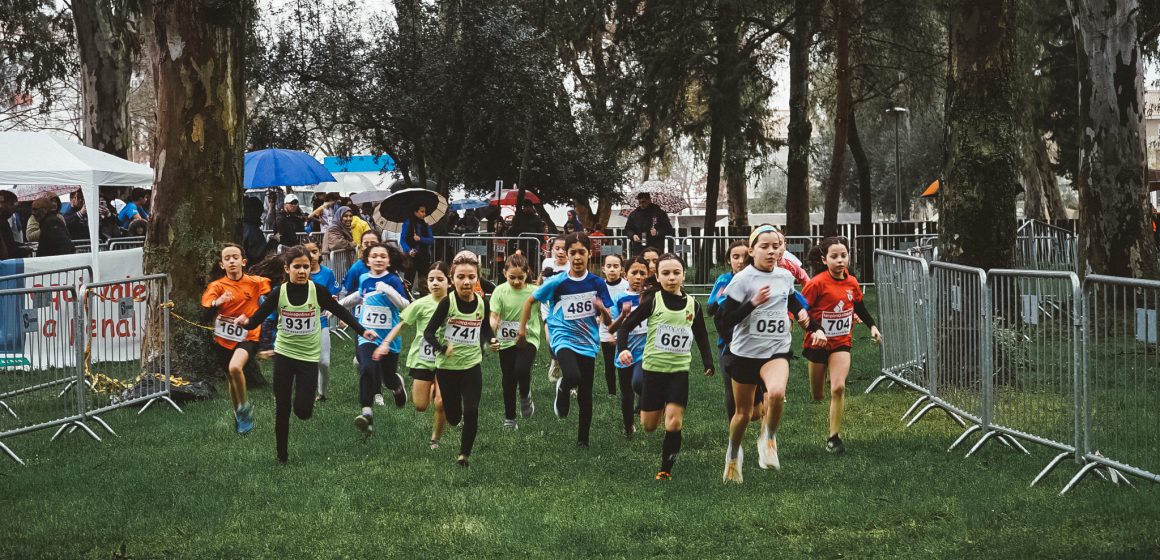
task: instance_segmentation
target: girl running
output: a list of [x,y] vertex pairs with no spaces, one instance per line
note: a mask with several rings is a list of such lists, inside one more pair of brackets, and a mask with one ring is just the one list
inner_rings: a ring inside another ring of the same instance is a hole
[[534,405],[530,397],[531,370],[539,345],[540,320],[534,320],[525,345],[517,345],[516,341],[523,305],[533,294],[534,288],[528,284],[529,266],[527,259],[520,254],[509,256],[504,271],[507,282],[495,288],[490,299],[491,310],[490,319],[492,328],[498,337],[504,404],[504,430],[518,430],[516,419],[516,400],[517,388],[520,399],[520,413],[523,418],[529,418],[534,412]]
[[[640,395],[643,381],[642,361],[647,330],[647,317],[637,327],[629,331],[627,345],[617,344],[617,355],[629,350],[632,358],[631,364],[627,366],[619,363],[618,375],[620,388],[620,400],[623,424],[626,438],[632,438],[635,432],[634,413],[634,397]],[[648,264],[643,258],[638,256],[631,262],[626,273],[628,289],[615,298],[609,314],[615,319],[608,329],[617,338],[620,326],[640,304],[644,281],[648,274]]]
[[[616,396],[617,379],[616,354],[616,336],[610,333],[607,327],[602,323],[598,325],[604,365],[604,370],[608,395]],[[622,278],[624,271],[624,262],[621,255],[605,255],[603,260],[602,269],[609,293],[613,301],[627,290],[629,283]]]
[[430,268],[427,274],[427,284],[429,293],[410,304],[400,313],[400,320],[374,352],[373,359],[379,361],[390,354],[392,342],[399,336],[405,325],[413,325],[417,331],[411,343],[406,365],[413,380],[411,394],[417,412],[425,412],[433,400],[435,408],[432,433],[429,443],[431,449],[437,449],[445,426],[445,417],[441,394],[435,381],[436,353],[434,348],[424,340],[423,334],[438,304],[446,297],[449,284],[449,269],[445,263],[437,261]]
[[[399,319],[399,313],[408,306],[409,302],[403,295],[405,289],[399,277],[387,269],[391,266],[389,248],[383,244],[375,244],[366,249],[366,259],[370,272],[363,274],[359,282],[359,289],[342,301],[344,306],[360,303],[359,318],[363,325],[375,331],[379,338],[385,338]],[[372,358],[376,347],[371,341],[359,341],[356,354],[359,370],[359,394],[361,413],[355,417],[354,424],[366,437],[373,433],[373,413],[372,404],[382,405],[380,386],[386,386],[393,394],[396,407],[401,408],[406,405],[407,393],[402,379],[397,372],[401,341],[396,338],[389,346],[389,352],[379,360]]]
[[[723,326],[732,333],[722,362],[731,374],[736,409],[730,427],[724,482],[743,482],[741,442],[751,417],[751,410],[758,385],[763,382],[766,388],[764,403],[765,413],[758,442],[759,464],[762,468],[780,468],[776,447],[776,433],[782,414],[790,358],[791,324],[787,311],[797,314],[802,306],[793,296],[793,279],[789,272],[776,265],[785,248],[781,238],[771,225],[757,226],[750,236],[748,253],[751,263],[734,277],[725,290],[727,298],[721,309]],[[814,344],[825,343],[825,335],[812,320],[807,328],[811,332]]]
[[[718,334],[717,346],[720,357],[724,362],[724,355],[728,340],[726,340],[730,333],[720,322],[721,315],[720,310],[726,299],[725,289],[736,275],[746,266],[748,258],[748,245],[746,240],[736,240],[729,245],[728,254],[730,271],[722,274],[717,278],[708,298],[706,309],[709,315],[713,317]],[[722,377],[725,389],[725,401],[727,416],[727,422],[731,422],[735,409],[731,377],[728,368],[722,368]],[[759,414],[760,408],[754,405],[755,416],[750,420],[756,420]],[[761,400],[754,400],[756,405]],[[759,395],[755,395],[755,399],[759,399]]]
[[[565,247],[565,239],[563,235],[552,238],[551,249],[552,259],[545,259],[541,266],[541,272],[538,281],[540,285],[547,279],[559,273],[567,272],[570,266]],[[549,380],[554,383],[560,379],[559,365],[553,349],[549,348],[551,359],[548,374]],[[544,325],[545,336],[550,337],[547,321],[550,308],[543,303],[540,307],[541,315],[541,321]]]
[[[692,296],[683,292],[684,265],[676,255],[666,254],[658,260],[658,278],[661,288],[659,292],[646,293],[641,305],[631,313],[619,330],[618,338],[621,344],[627,346],[631,330],[647,319],[647,333],[642,364],[644,374],[641,398],[641,423],[646,432],[651,433],[657,428],[663,412],[665,419],[665,435],[662,446],[662,459],[660,471],[656,475],[656,480],[672,480],[671,472],[681,448],[682,438],[683,415],[688,403],[689,375],[692,342],[696,342],[706,377],[714,374],[712,355],[701,307]],[[619,356],[621,365],[630,366],[633,359],[632,352],[626,349]]]
[[551,307],[547,323],[550,345],[559,363],[562,376],[556,383],[554,410],[558,417],[565,418],[569,412],[571,388],[577,388],[580,411],[578,434],[578,446],[586,449],[589,445],[589,433],[592,415],[592,388],[596,357],[599,347],[597,321],[611,323],[610,315],[607,309],[612,303],[604,280],[587,271],[590,240],[585,233],[574,233],[566,237],[564,242],[571,265],[566,274],[558,274],[544,281],[524,305],[518,336],[521,346],[527,341],[527,324],[536,301]]
[[253,430],[252,407],[247,397],[244,369],[247,363],[255,354],[260,335],[260,329],[247,330],[239,328],[234,321],[238,316],[253,314],[258,308],[260,297],[270,292],[270,281],[264,277],[242,274],[247,262],[243,255],[242,247],[229,242],[222,247],[220,254],[219,266],[226,275],[210,283],[202,294],[201,305],[214,314],[214,339],[217,345],[218,362],[227,372],[228,385],[234,410],[235,431],[240,434],[246,434]]
[[[302,245],[309,251],[311,260],[311,281],[325,287],[333,294],[337,294],[341,291],[341,287],[333,271],[329,268],[320,264],[320,258],[321,252],[317,244],[313,242],[308,242]],[[328,314],[323,314],[321,321],[322,334],[321,339],[321,355],[319,363],[318,390],[316,400],[322,402],[326,400],[326,394],[329,382],[330,353],[331,347],[329,320]]]
[[849,257],[848,248],[841,238],[829,237],[819,243],[821,262],[827,269],[814,276],[802,290],[802,294],[809,303],[811,319],[821,325],[826,334],[826,344],[819,346],[804,345],[803,354],[808,359],[812,396],[815,401],[823,400],[823,387],[828,369],[830,380],[829,434],[825,447],[827,451],[840,455],[844,453],[844,445],[839,435],[844,415],[844,399],[845,383],[850,369],[852,340],[851,333],[854,314],[870,328],[871,335],[876,345],[881,342],[882,337],[863,301],[863,295],[858,282],[847,270]]
[[440,301],[424,331],[424,338],[436,351],[436,379],[444,399],[444,408],[448,421],[454,425],[463,422],[460,450],[456,464],[467,469],[478,427],[478,412],[482,389],[481,365],[484,347],[489,346],[494,353],[499,350],[499,343],[493,335],[489,319],[490,313],[487,301],[475,293],[479,268],[478,258],[472,252],[462,251],[452,261],[451,270],[454,293]]
[[320,314],[324,309],[350,325],[368,341],[375,341],[379,335],[365,328],[343,307],[335,301],[326,287],[310,281],[311,258],[307,250],[299,245],[288,249],[283,255],[288,282],[274,289],[252,316],[240,315],[233,322],[248,330],[255,328],[271,313],[277,311],[279,319],[279,333],[275,343],[274,365],[273,370],[275,401],[275,426],[277,458],[284,465],[288,460],[288,437],[291,400],[295,415],[302,420],[308,420],[313,414],[314,398],[318,376],[318,362],[321,357],[321,337]]

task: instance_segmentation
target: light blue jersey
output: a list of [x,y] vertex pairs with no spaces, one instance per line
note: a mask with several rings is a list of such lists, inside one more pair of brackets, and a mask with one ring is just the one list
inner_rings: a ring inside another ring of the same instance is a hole
[[[374,330],[382,341],[400,320],[399,311],[387,296],[377,291],[376,284],[383,282],[395,289],[399,294],[405,297],[405,289],[401,280],[393,273],[387,272],[380,276],[376,276],[368,272],[361,276],[359,282],[359,289],[363,299],[358,318],[360,323],[366,328]],[[390,344],[389,349],[391,353],[401,353],[402,337],[396,337]],[[359,336],[359,344],[379,344]]]
[[582,279],[571,278],[568,273],[560,273],[549,278],[534,292],[533,297],[550,308],[547,320],[550,337],[549,342],[553,351],[558,352],[563,349],[570,349],[582,356],[595,357],[599,351],[598,313],[594,303],[598,296],[605,307],[612,307],[612,302],[605,280],[588,272]]
[[[629,332],[628,339],[628,349],[632,355],[633,365],[642,361],[647,335],[647,319],[639,324],[636,328]],[[629,313],[635,311],[640,304],[641,295],[630,291],[626,291],[617,296],[612,307],[609,309],[614,321],[620,316],[623,303],[627,301],[631,306]],[[617,354],[626,349],[618,347]],[[622,367],[618,361],[616,367]]]
[[[311,274],[311,281],[312,281],[327,288],[333,296],[339,294],[341,288],[333,271],[325,266],[320,266],[319,271]],[[327,317],[324,313],[321,320],[321,324],[322,328],[328,328],[329,325]]]

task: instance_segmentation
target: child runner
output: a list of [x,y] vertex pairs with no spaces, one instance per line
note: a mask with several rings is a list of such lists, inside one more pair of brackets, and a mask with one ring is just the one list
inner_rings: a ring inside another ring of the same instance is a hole
[[[565,248],[564,236],[557,236],[551,240],[551,251],[552,259],[544,259],[538,281],[541,286],[547,279],[559,273],[567,272],[570,267]],[[549,380],[554,383],[560,379],[559,365],[553,349],[549,348],[551,359],[548,374]],[[549,306],[543,303],[540,308],[545,337],[550,337],[549,328],[547,321],[549,313]]]
[[374,352],[373,359],[380,360],[391,353],[391,343],[400,335],[404,325],[413,325],[417,331],[411,343],[406,365],[412,378],[412,399],[417,412],[425,412],[433,400],[435,406],[432,433],[429,443],[430,449],[437,449],[445,426],[445,416],[441,394],[435,380],[436,353],[434,348],[423,339],[423,333],[437,306],[447,295],[449,283],[449,268],[444,262],[436,261],[427,273],[427,284],[429,293],[410,304],[400,313],[400,320]]
[[823,399],[823,386],[828,368],[830,380],[829,435],[825,447],[827,451],[841,455],[845,450],[839,434],[844,416],[844,398],[845,382],[850,369],[852,340],[851,333],[854,314],[869,327],[875,344],[880,343],[882,337],[863,301],[863,295],[858,282],[848,271],[848,249],[843,240],[830,236],[818,244],[826,270],[814,276],[801,292],[809,303],[811,319],[821,325],[826,335],[826,344],[819,347],[805,346],[803,352],[808,361],[812,395],[815,402]]
[[651,247],[647,247],[642,251],[641,256],[647,261],[649,268],[649,277],[655,277],[657,273],[657,266],[660,256],[660,252],[657,248]]
[[318,362],[321,356],[321,337],[320,314],[324,309],[350,325],[368,341],[374,341],[378,335],[373,331],[366,329],[343,307],[335,301],[327,288],[310,281],[311,260],[308,251],[300,246],[290,247],[283,255],[288,282],[274,289],[252,316],[240,315],[233,321],[247,330],[255,328],[272,312],[277,311],[279,318],[279,334],[276,340],[273,371],[275,400],[275,426],[277,458],[284,465],[288,460],[288,438],[291,397],[295,415],[303,421],[312,417],[318,373]]
[[[660,471],[656,475],[656,480],[672,480],[671,472],[681,448],[682,438],[683,415],[688,403],[689,375],[692,342],[696,342],[706,377],[714,374],[713,360],[702,310],[694,297],[683,292],[684,265],[675,254],[666,254],[658,260],[658,280],[662,289],[658,292],[646,293],[641,304],[621,326],[618,336],[620,344],[627,345],[631,330],[647,318],[647,336],[642,364],[644,374],[641,401],[641,422],[645,431],[651,433],[657,428],[663,411],[665,419],[665,435],[662,446],[662,459]],[[618,356],[622,365],[631,365],[633,353],[626,349]]]
[[[321,340],[321,357],[319,363],[318,392],[316,400],[320,402],[325,401],[329,380],[329,373],[331,344],[328,314],[324,314],[321,319],[321,327],[322,331]],[[341,288],[333,271],[329,268],[320,264],[320,250],[317,244],[313,242],[308,242],[302,245],[309,251],[311,259],[311,281],[325,287],[333,294],[339,294]]]
[[[359,319],[364,326],[375,331],[379,338],[385,338],[399,318],[400,311],[406,308],[409,302],[403,295],[405,290],[399,277],[388,270],[390,263],[389,248],[383,244],[375,244],[366,249],[366,258],[370,271],[361,276],[358,291],[348,296],[342,302],[345,307],[360,302]],[[396,338],[389,346],[389,353],[377,361],[372,357],[376,347],[373,342],[360,340],[357,349],[357,358],[359,369],[359,395],[361,412],[354,420],[355,425],[366,437],[373,432],[373,404],[383,405],[378,393],[382,385],[392,390],[396,407],[401,408],[405,405],[407,398],[405,386],[397,372],[401,341]]]
[[550,345],[559,363],[562,376],[557,382],[553,409],[559,418],[567,417],[570,405],[570,390],[577,387],[580,412],[578,432],[578,446],[586,449],[589,445],[589,432],[592,416],[592,388],[596,356],[599,350],[597,321],[612,322],[607,307],[612,304],[605,281],[587,271],[590,241],[585,233],[574,233],[564,238],[571,266],[566,274],[558,274],[544,281],[524,305],[518,337],[522,345],[527,338],[527,324],[535,301],[551,306],[548,321]]
[[[599,329],[607,390],[609,395],[615,396],[617,383],[617,368],[615,363],[616,355],[616,336],[609,332],[607,327],[601,322]],[[623,280],[624,262],[621,256],[609,254],[604,257],[602,269],[609,293],[614,301],[628,289],[628,282]]]
[[253,314],[259,307],[259,298],[270,291],[270,281],[264,277],[242,274],[246,263],[241,246],[231,243],[223,245],[220,254],[219,267],[225,272],[225,276],[210,283],[204,291],[201,302],[202,306],[214,313],[214,339],[217,345],[217,353],[220,366],[227,371],[227,380],[234,410],[236,432],[240,434],[250,433],[253,427],[252,407],[248,401],[244,373],[244,366],[255,353],[260,334],[260,329],[243,330],[234,323],[236,316]]
[[[629,332],[627,346],[617,345],[617,355],[626,350],[631,353],[632,359],[631,365],[619,367],[618,371],[622,417],[626,438],[632,438],[635,432],[633,413],[634,409],[634,397],[640,394],[643,381],[642,361],[647,330],[647,317],[637,327]],[[628,289],[615,298],[609,314],[615,319],[607,329],[617,337],[620,325],[640,304],[644,281],[648,274],[648,263],[639,256],[631,261],[626,274]]]
[[359,279],[370,270],[366,263],[367,249],[372,245],[380,243],[380,239],[378,234],[372,230],[365,231],[360,239],[360,245],[361,253],[360,257],[353,262],[343,278],[343,288],[341,296],[345,296],[358,290]]
[[491,329],[488,302],[474,292],[478,277],[479,261],[475,254],[462,250],[452,261],[451,270],[454,293],[440,301],[424,331],[424,338],[436,351],[436,379],[444,399],[444,407],[448,421],[454,425],[462,421],[461,444],[457,462],[460,467],[467,468],[478,428],[478,412],[482,391],[481,365],[484,346],[489,346],[494,353],[500,347]]
[[[731,332],[723,367],[730,369],[736,410],[730,425],[724,482],[743,482],[741,442],[750,419],[756,388],[763,381],[767,390],[764,401],[765,413],[758,442],[759,464],[762,468],[780,468],[776,447],[776,433],[782,413],[790,357],[791,323],[787,311],[797,314],[802,306],[793,296],[793,278],[788,271],[776,265],[785,247],[773,226],[763,225],[755,228],[749,239],[750,264],[736,275],[725,290],[727,298],[721,309],[723,326]],[[809,327],[815,343],[825,343],[825,335],[817,324],[811,320]]]
[[520,399],[520,413],[523,418],[529,418],[535,411],[530,396],[531,369],[539,346],[540,321],[534,319],[525,345],[515,345],[524,302],[532,296],[535,289],[528,284],[529,272],[529,263],[523,255],[518,254],[508,257],[504,271],[507,281],[494,289],[490,302],[491,312],[490,319],[492,328],[499,341],[504,407],[503,428],[510,430],[518,429],[516,418],[516,400],[517,388]]

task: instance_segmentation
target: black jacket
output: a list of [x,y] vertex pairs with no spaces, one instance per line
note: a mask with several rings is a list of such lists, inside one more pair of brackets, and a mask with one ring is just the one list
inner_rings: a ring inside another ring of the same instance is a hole
[[37,257],[70,254],[74,254],[76,251],[63,217],[58,213],[46,216],[43,220],[39,220],[41,231],[37,247]]
[[[663,250],[665,238],[673,236],[675,231],[671,224],[668,215],[659,207],[655,205],[650,205],[646,208],[637,208],[628,216],[624,230],[624,236],[631,238],[635,235],[639,235],[641,239],[641,244]],[[655,227],[658,236],[650,236],[650,230]]]

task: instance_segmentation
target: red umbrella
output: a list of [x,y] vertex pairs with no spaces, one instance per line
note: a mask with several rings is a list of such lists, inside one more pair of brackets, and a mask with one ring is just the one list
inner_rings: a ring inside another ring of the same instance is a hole
[[[498,198],[493,195],[490,199],[490,205],[512,206],[516,205],[518,193],[518,189],[508,189],[501,192]],[[537,195],[530,191],[524,190],[524,200],[536,204],[540,204],[541,200]]]

